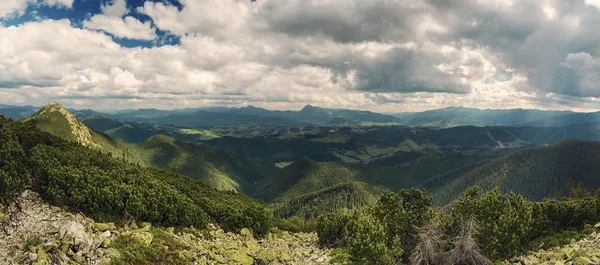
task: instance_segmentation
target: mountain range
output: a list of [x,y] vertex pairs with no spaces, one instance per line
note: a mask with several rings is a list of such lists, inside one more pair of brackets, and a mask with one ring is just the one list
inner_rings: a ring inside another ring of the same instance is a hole
[[[323,212],[355,209],[374,202],[382,190],[389,189],[393,191],[414,187],[423,187],[431,193],[436,204],[443,205],[449,204],[469,186],[478,185],[485,189],[498,186],[504,191],[516,191],[533,200],[551,196],[567,195],[566,180],[584,181],[591,189],[600,186],[595,177],[600,171],[600,147],[597,143],[578,140],[562,142],[571,139],[600,140],[600,126],[594,123],[576,124],[558,128],[491,126],[484,127],[464,126],[445,129],[409,128],[398,126],[368,127],[344,130],[328,128],[310,130],[322,133],[297,136],[303,131],[287,130],[291,136],[259,137],[220,137],[201,143],[197,141],[184,141],[160,133],[174,131],[154,123],[123,122],[113,117],[89,111],[77,111],[73,114],[58,103],[52,102],[22,121],[56,136],[143,166],[170,169],[199,180],[217,189],[241,192],[270,203],[278,217],[298,216],[313,217]],[[121,134],[136,141],[129,142],[98,131],[105,131],[115,135]],[[275,162],[290,161],[277,168]],[[189,114],[170,114],[182,117]]]
[[[375,124],[376,125],[403,125],[413,127],[445,128],[461,126],[522,126],[545,127],[562,127],[574,124],[593,123],[600,122],[600,112],[588,113],[580,113],[569,111],[561,111],[526,109],[481,109],[458,107],[450,107],[420,112],[400,113],[378,113],[374,112],[343,109],[330,109],[307,105],[299,111],[284,110],[269,110],[250,105],[245,107],[234,108],[228,107],[206,107],[169,110],[149,109],[131,109],[105,113],[87,109],[83,110],[68,109],[81,120],[95,115],[111,117],[122,122],[143,122],[201,127],[255,125],[291,126],[310,125],[350,126]],[[7,117],[15,119],[27,118],[37,111],[40,107],[30,106],[0,105],[0,113]]]

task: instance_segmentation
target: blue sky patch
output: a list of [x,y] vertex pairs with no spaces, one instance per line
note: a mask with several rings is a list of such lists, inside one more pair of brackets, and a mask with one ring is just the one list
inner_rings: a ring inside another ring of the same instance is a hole
[[[23,15],[19,16],[14,16],[7,19],[0,18],[0,23],[7,27],[12,26],[17,26],[28,22],[49,19],[57,20],[64,19],[69,19],[73,27],[83,28],[83,22],[89,19],[93,16],[101,13],[101,6],[113,3],[115,0],[74,0],[72,8],[66,8],[62,6],[48,6],[40,3],[29,5]],[[124,47],[151,47],[167,45],[176,45],[180,43],[180,38],[156,28],[157,39],[153,40],[141,40],[124,38],[120,38],[108,32],[103,32],[112,37],[115,42]],[[183,7],[179,1],[175,0],[149,1],[150,0],[126,0],[128,12],[125,16],[131,16],[142,22],[150,21],[154,29],[156,26],[151,19],[147,16],[138,12],[137,8],[143,6],[145,2],[162,2],[177,7],[180,11]]]

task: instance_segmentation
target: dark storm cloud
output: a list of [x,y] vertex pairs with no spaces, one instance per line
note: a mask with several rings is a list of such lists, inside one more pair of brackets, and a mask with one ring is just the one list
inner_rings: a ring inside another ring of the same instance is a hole
[[397,48],[388,52],[384,55],[371,61],[367,60],[363,60],[355,64],[356,84],[355,89],[368,92],[400,92],[404,93],[419,92],[436,92],[459,93],[466,93],[470,91],[470,85],[459,82],[460,74],[443,72],[436,67],[447,59],[441,54],[435,52],[430,54],[422,53],[418,53],[414,51]]
[[[518,88],[527,91],[550,92],[575,96],[600,96],[600,86],[584,79],[588,73],[579,68],[566,68],[560,64],[570,55],[583,52],[591,55],[593,60],[598,60],[600,37],[600,11],[596,7],[586,4],[584,0],[554,1],[516,1],[440,0],[410,1],[346,1],[336,3],[332,1],[292,1],[273,1],[263,6],[261,13],[271,30],[296,37],[329,38],[340,43],[381,42],[385,43],[398,42],[434,43],[440,45],[457,45],[467,48],[482,47],[495,57],[491,59],[499,69],[510,68],[527,77],[528,83]],[[435,56],[426,56],[393,50],[374,61],[367,61],[354,58],[353,64],[359,82],[354,89],[373,92],[439,92],[460,93],[469,92],[469,86],[455,82],[459,79],[442,73],[434,66],[452,58],[439,58]],[[422,31],[428,22],[425,18],[430,18],[443,27],[442,31]],[[346,72],[347,64],[331,65],[334,72]],[[581,85],[587,82],[588,88]]]
[[318,35],[328,37],[338,42],[346,43],[351,42],[376,41],[387,42],[410,37],[412,28],[410,25],[417,12],[421,12],[420,5],[406,1],[363,1],[359,0],[335,1],[303,1],[293,0],[291,1],[270,1],[263,6],[260,12],[260,16],[265,19],[271,30],[297,36],[311,36]]
[[[481,45],[486,47],[493,53],[497,54],[501,63],[522,73],[527,77],[529,82],[520,89],[584,97],[600,97],[600,85],[591,81],[589,77],[592,70],[579,67],[566,67],[563,63],[570,54],[587,53],[590,61],[598,60],[600,44],[600,10],[594,6],[586,4],[584,0],[556,1],[513,1],[514,3],[503,8],[494,7],[485,1],[430,0],[428,1],[445,20],[451,31],[439,38],[448,41],[461,39],[471,41],[473,45]],[[552,18],[545,10],[555,13]]]
[[[301,42],[306,41],[314,42],[319,39],[329,39],[341,45],[350,44],[372,43],[393,44],[415,42],[419,46],[429,41],[426,35],[432,30],[426,27],[440,27],[431,16],[438,13],[433,7],[419,1],[364,1],[352,0],[340,2],[330,1],[299,1],[293,0],[283,2],[275,1],[267,2],[261,9],[259,13],[268,25],[268,30],[288,35]],[[289,51],[289,55],[275,60],[282,65],[294,66],[299,63],[328,68],[334,73],[332,80],[336,82],[352,74],[355,82],[351,89],[358,91],[384,93],[441,92],[462,94],[470,91],[470,85],[459,81],[461,74],[442,72],[438,67],[442,64],[450,64],[460,59],[457,55],[449,56],[435,50],[441,47],[430,47],[426,50],[415,50],[408,48],[393,48],[376,56],[366,56],[359,51],[347,49],[343,46],[338,50],[327,50],[327,56],[320,56],[324,51],[314,50],[315,45],[304,46],[296,44]],[[449,42],[440,44],[457,46]]]

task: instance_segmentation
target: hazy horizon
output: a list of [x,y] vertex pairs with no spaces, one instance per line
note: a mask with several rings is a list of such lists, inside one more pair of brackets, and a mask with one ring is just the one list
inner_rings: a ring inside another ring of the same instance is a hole
[[324,107],[308,104],[298,109],[273,109],[266,107],[262,107],[251,105],[239,106],[202,106],[179,108],[131,108],[113,109],[91,108],[81,108],[76,105],[70,106],[58,101],[51,101],[46,104],[40,106],[27,104],[25,105],[2,103],[0,105],[4,105],[12,107],[27,107],[42,108],[46,105],[52,102],[56,102],[68,109],[81,110],[89,110],[107,113],[113,113],[131,110],[154,109],[164,111],[170,111],[192,109],[226,108],[241,108],[254,107],[264,109],[271,111],[299,111],[308,106],[330,109],[338,109],[360,111],[370,111],[375,113],[388,114],[417,113],[428,111],[443,110],[441,109],[455,108],[472,109],[484,111],[498,111],[521,110],[544,111],[570,112],[577,113],[588,113],[599,112],[597,111],[573,111],[565,109],[561,110],[561,109],[554,110],[550,109],[538,109],[516,108],[499,109],[485,108],[475,108],[456,106],[449,106],[441,108],[437,108],[420,111],[394,112],[382,112],[367,110],[347,108]]

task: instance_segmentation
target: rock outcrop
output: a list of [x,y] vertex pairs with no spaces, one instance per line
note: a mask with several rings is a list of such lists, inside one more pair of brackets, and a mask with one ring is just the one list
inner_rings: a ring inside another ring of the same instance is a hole
[[20,198],[2,213],[4,222],[0,222],[0,264],[104,264],[108,264],[115,251],[110,249],[108,243],[117,236],[118,232],[114,231],[109,234],[97,229],[94,221],[80,214],[73,214],[58,207],[50,206],[42,201],[37,192],[25,191]]
[[[227,232],[212,224],[206,229],[200,231],[189,227],[175,233],[175,228],[155,227],[148,223],[129,222],[118,227],[112,223],[100,223],[79,213],[72,213],[60,208],[46,204],[36,192],[25,191],[15,203],[5,209],[0,209],[0,264],[87,264],[91,265],[102,264],[109,264],[114,260],[134,256],[116,242],[128,237],[141,246],[168,251],[190,264],[327,264],[330,259],[329,250],[318,246],[316,233],[289,233],[285,231],[274,231],[263,238],[255,238],[249,229],[242,229],[239,234]],[[180,247],[174,249],[161,245],[166,240]]]

